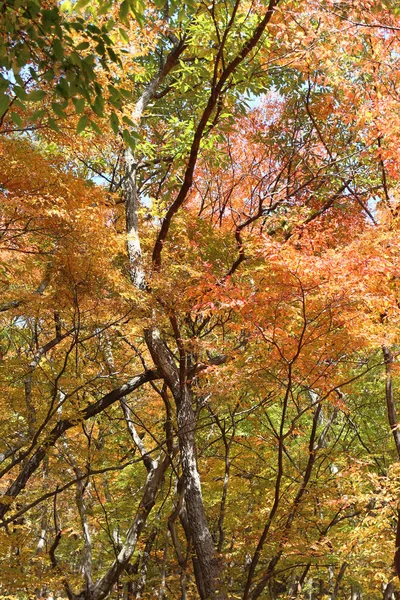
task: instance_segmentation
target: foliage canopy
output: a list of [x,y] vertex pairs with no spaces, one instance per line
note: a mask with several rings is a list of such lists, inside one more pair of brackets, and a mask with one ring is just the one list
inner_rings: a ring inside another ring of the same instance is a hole
[[399,495],[400,435],[395,402],[398,386],[400,299],[399,155],[400,17],[398,5],[390,0],[213,0],[209,1],[130,0],[0,1],[0,391],[0,598],[148,599],[399,599],[400,554]]

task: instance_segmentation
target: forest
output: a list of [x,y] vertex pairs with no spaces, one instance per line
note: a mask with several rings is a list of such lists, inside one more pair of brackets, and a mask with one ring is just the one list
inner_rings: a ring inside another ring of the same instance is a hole
[[0,600],[395,600],[400,598],[400,128],[400,5],[394,0],[0,0]]

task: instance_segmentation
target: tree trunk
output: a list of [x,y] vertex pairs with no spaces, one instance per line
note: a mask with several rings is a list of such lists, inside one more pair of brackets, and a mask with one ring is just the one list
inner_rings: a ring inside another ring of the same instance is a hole
[[200,479],[197,467],[196,454],[196,448],[194,436],[196,422],[190,391],[185,385],[180,401],[177,413],[178,421],[178,432],[183,476],[185,487],[185,503],[192,540],[198,562],[200,572],[197,576],[201,576],[204,593],[204,600],[223,597],[219,589],[219,568],[218,561],[215,555],[214,544],[207,523],[202,496]]
[[220,589],[219,576],[220,569],[215,554],[214,544],[207,523],[202,496],[200,478],[197,466],[195,437],[196,423],[196,417],[192,405],[192,394],[189,386],[186,382],[186,377],[182,377],[169,350],[161,338],[156,328],[145,332],[146,341],[153,360],[171,390],[175,401],[177,412],[179,446],[184,487],[184,495],[189,527],[192,541],[196,556],[198,569],[195,569],[196,582],[202,600],[212,600],[226,597]]

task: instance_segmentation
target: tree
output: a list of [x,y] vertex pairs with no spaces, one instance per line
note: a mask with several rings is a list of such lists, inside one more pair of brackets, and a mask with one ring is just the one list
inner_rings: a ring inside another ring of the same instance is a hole
[[[390,3],[371,3],[218,2],[84,3],[42,6],[4,3],[2,16],[9,59],[3,62],[2,173],[2,395],[4,406],[0,515],[4,549],[4,594],[57,594],[96,600],[123,593],[129,597],[238,598],[357,597],[363,591],[373,598],[395,594],[392,571],[396,524],[396,452],[388,443],[397,426],[394,395],[398,320],[397,132],[390,119],[397,102],[398,14]],[[392,544],[377,546],[376,537]]]

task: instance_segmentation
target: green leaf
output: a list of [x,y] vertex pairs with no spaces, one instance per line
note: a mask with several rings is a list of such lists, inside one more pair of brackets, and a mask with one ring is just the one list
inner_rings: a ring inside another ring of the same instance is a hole
[[89,42],[82,42],[76,46],[76,48],[77,51],[84,50],[90,47],[90,46]]
[[54,7],[51,9],[43,9],[42,12],[43,18],[45,19],[54,25],[54,24],[58,24],[60,17],[58,9],[58,7]]
[[64,98],[67,99],[69,98],[69,87],[67,82],[65,78],[61,78],[59,82],[56,87],[57,92]]
[[117,135],[119,131],[119,120],[117,115],[113,112],[110,116],[109,118],[111,127],[114,133]]
[[108,35],[103,33],[102,35],[103,39],[104,42],[109,45],[113,45],[113,41],[111,39]]
[[120,110],[121,110],[122,106],[122,102],[120,98],[111,97],[111,95],[108,99],[108,101],[111,105]]
[[92,23],[88,25],[87,28],[89,31],[94,33],[101,34],[101,30],[96,26]]
[[142,25],[144,24],[144,20],[145,4],[143,0],[130,0],[131,5],[131,9],[135,16],[139,24]]
[[60,11],[63,12],[69,12],[72,10],[72,6],[70,0],[66,0],[61,4],[60,9]]
[[78,0],[78,2],[74,5],[75,10],[81,10],[81,9],[86,7],[89,4],[90,0]]
[[121,38],[125,43],[129,43],[129,37],[125,30],[121,28],[119,28],[119,33]]
[[90,121],[90,126],[93,131],[98,134],[101,135],[102,133],[101,129],[98,126],[94,121]]
[[102,2],[99,0],[98,1],[99,7],[97,13],[100,16],[107,13],[109,10],[110,12],[110,3],[108,2]]
[[76,131],[78,134],[82,132],[87,126],[89,121],[87,115],[83,115],[79,120],[78,125],[77,123]]
[[119,60],[117,56],[111,47],[107,47],[107,51],[109,56],[111,60],[115,63],[119,62]]
[[59,132],[60,130],[55,120],[51,117],[49,117],[48,122],[49,128],[56,132]]
[[36,81],[40,80],[39,79],[37,72],[31,67],[29,67],[29,71],[32,78]]
[[74,100],[75,106],[75,110],[77,115],[83,113],[85,106],[85,100],[82,98],[77,99],[79,100]]
[[49,69],[43,76],[44,79],[48,82],[52,81],[54,78],[55,74],[53,70],[54,69]]
[[114,97],[118,98],[120,97],[120,93],[118,89],[111,85],[109,85],[107,86],[110,94],[116,96]]
[[130,7],[129,4],[128,0],[123,0],[123,1],[120,6],[119,13],[119,17],[122,22],[126,21],[128,16]]
[[25,90],[20,86],[14,86],[14,88],[13,90],[17,97],[21,100],[25,101],[27,98],[27,94]]
[[0,75],[0,93],[1,93],[8,89],[9,85],[9,81]]
[[97,116],[103,117],[104,115],[104,101],[103,97],[98,95],[96,97],[92,107]]
[[37,90],[30,92],[25,99],[31,102],[37,102],[43,100],[46,96],[46,92],[43,90]]
[[24,88],[25,83],[19,74],[20,73],[15,73],[14,76],[17,84],[22,87]]
[[12,120],[17,126],[22,127],[22,120],[19,114],[14,112],[11,112],[10,116]]
[[52,106],[52,109],[56,115],[62,118],[64,118],[67,116],[60,104],[56,103],[53,102],[51,106]]
[[123,88],[120,88],[119,90],[120,92],[126,99],[131,100],[132,100],[132,92]]
[[53,53],[56,59],[61,61],[63,59],[64,55],[64,50],[61,43],[59,39],[56,38],[53,43]]
[[34,121],[41,119],[46,113],[47,112],[43,109],[39,109],[35,111],[34,112],[30,118],[33,122]]
[[134,127],[135,125],[134,123],[129,117],[125,116],[123,118],[123,122],[131,127]]
[[3,116],[7,111],[10,104],[11,99],[6,95],[5,94],[1,94],[0,97],[0,116]]
[[[74,51],[68,56],[68,62],[71,64],[79,67],[81,63],[81,58],[78,52]],[[68,79],[70,79],[73,74],[72,72],[68,72],[67,75]]]

